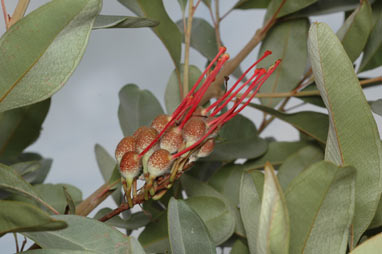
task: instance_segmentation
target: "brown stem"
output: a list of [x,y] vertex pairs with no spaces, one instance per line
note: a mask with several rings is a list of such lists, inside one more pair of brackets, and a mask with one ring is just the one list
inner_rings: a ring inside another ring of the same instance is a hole
[[6,30],[10,29],[9,28],[9,16],[7,12],[4,0],[1,0],[1,4],[3,13],[4,19]]
[[104,184],[100,187],[93,193],[79,204],[76,207],[76,215],[86,216],[92,211],[102,202],[110,195],[112,194],[114,190],[114,186],[118,184],[120,181],[119,179],[111,184],[110,183],[106,183]]
[[14,11],[11,19],[9,25],[9,27],[16,23],[19,20],[24,17],[26,10],[30,2],[30,0],[19,0],[17,5]]
[[264,38],[266,34],[269,30],[275,23],[277,19],[277,16],[281,9],[284,4],[285,4],[286,0],[283,0],[278,8],[274,14],[261,29],[258,29],[254,35],[250,40],[238,54],[231,60],[227,62],[220,72],[216,79],[212,84],[210,88],[205,94],[201,102],[203,104],[208,101],[212,98],[216,98],[221,96],[225,92],[219,87],[223,84],[225,76],[229,76],[249,54],[260,42]]
[[221,37],[220,32],[220,20],[221,22],[219,11],[219,0],[215,0],[215,14],[216,20],[215,27],[215,31],[217,43],[218,48],[220,48],[222,45]]
[[189,0],[189,9],[187,21],[187,26],[185,32],[185,56],[184,60],[183,77],[183,91],[182,98],[185,98],[188,92],[189,82],[189,77],[188,79],[189,73],[189,67],[188,69],[189,64],[189,60],[190,42],[191,36],[192,22],[194,11],[193,0]]

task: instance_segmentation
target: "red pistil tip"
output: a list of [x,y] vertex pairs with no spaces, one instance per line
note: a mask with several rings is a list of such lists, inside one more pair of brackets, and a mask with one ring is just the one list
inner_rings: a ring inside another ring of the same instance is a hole
[[272,51],[268,50],[266,50],[264,54],[264,56],[267,56],[272,54]]
[[228,60],[230,57],[231,56],[227,53],[226,53],[222,55],[222,58],[224,58]]

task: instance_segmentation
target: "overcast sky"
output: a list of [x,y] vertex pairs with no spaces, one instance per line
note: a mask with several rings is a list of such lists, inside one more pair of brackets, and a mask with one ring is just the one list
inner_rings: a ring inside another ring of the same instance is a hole
[[[163,105],[164,91],[170,74],[174,68],[173,64],[166,50],[158,38],[154,35],[150,29],[118,29],[92,31],[88,47],[82,60],[78,67],[63,89],[53,96],[52,104],[39,140],[27,150],[40,153],[44,157],[53,158],[53,165],[46,182],[53,183],[69,183],[79,187],[82,191],[85,198],[103,183],[94,157],[94,146],[97,142],[103,146],[112,154],[117,143],[122,137],[117,115],[118,103],[118,93],[121,87],[128,83],[134,83],[154,93]],[[235,56],[238,51],[245,45],[262,23],[264,11],[258,10],[234,11],[221,24],[222,39],[231,56]],[[267,136],[273,135],[279,140],[295,140],[298,136],[298,132],[286,124],[279,121],[275,121],[262,135]],[[134,15],[115,0],[104,1],[102,13],[117,15]],[[322,21],[328,23],[335,32],[341,25],[343,18],[343,13],[323,16],[313,17],[311,21]],[[167,1],[166,8],[172,19],[176,21],[181,18],[180,10],[177,1]],[[0,239],[0,248],[3,253],[10,253],[15,251],[13,238],[7,236]],[[204,68],[205,60],[198,52],[191,50],[191,64]],[[372,100],[381,98],[382,92],[382,87],[366,90],[367,99]],[[210,20],[208,10],[201,4],[195,15]],[[257,58],[258,46],[243,63],[242,66],[248,66]],[[258,124],[261,119],[261,114],[248,109],[245,114],[253,119]],[[49,1],[37,0],[32,0],[28,12]],[[221,1],[221,14],[229,9],[234,1]],[[11,13],[17,1],[6,0],[8,9]],[[365,73],[371,76],[381,75],[382,69],[379,68],[371,72]],[[4,22],[1,16],[0,23],[0,34],[5,33]],[[375,116],[381,133],[382,125],[381,117]],[[107,200],[103,206],[114,206],[113,201]],[[307,107],[313,110],[321,110],[314,107]]]

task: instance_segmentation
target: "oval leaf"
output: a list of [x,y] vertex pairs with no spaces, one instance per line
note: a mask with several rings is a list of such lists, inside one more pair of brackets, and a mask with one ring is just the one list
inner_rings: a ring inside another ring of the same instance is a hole
[[64,1],[56,0],[48,3],[34,11],[13,25],[0,39],[0,50],[2,54],[0,61],[0,112],[38,102],[48,98],[63,86],[78,64],[85,50],[94,19],[101,7],[101,0],[70,0]]
[[33,233],[24,233],[24,235],[36,242],[40,246],[43,248],[51,248],[71,250],[80,250],[93,251],[96,253],[141,253],[145,253],[137,241],[131,237],[128,237],[117,230],[107,225],[96,220],[74,215],[55,215],[53,218],[65,221],[69,225],[66,229],[58,231]]
[[11,159],[17,156],[27,147],[36,141],[40,134],[42,124],[44,121],[50,106],[50,100],[45,100],[45,101],[29,106],[24,107],[7,111],[7,112],[0,113],[0,161],[3,161],[7,159]]
[[19,175],[26,181],[31,184],[39,184],[43,183],[49,172],[52,164],[52,160],[50,159],[43,159],[41,158],[40,160],[36,160],[24,162],[20,162],[15,164],[12,164],[11,167],[16,170]]
[[[311,166],[294,179],[288,187],[285,193],[287,205],[289,210],[291,230],[290,247],[290,253],[310,253],[314,252],[323,253],[345,253],[346,251],[348,236],[348,230],[352,220],[354,210],[355,198],[354,194],[355,190],[355,169],[350,167],[340,168],[329,162],[322,161]],[[331,244],[321,244],[325,242]]]
[[[115,216],[110,219],[107,221],[105,223],[111,226],[121,228],[128,230],[132,230],[140,228],[145,226],[149,223],[150,219],[149,216],[142,212],[136,212],[138,213],[131,214],[128,219],[123,219],[119,216]],[[113,211],[112,210],[111,208],[102,208],[102,209],[98,211],[96,215],[95,214],[94,219],[99,219],[103,217],[105,215]]]
[[[283,60],[276,70],[273,75],[270,76],[261,88],[259,92],[269,93],[286,92],[290,91],[296,87],[301,79],[304,73],[307,61],[307,49],[306,42],[308,34],[309,22],[307,19],[297,19],[278,23],[269,31],[260,48],[259,56],[262,56],[266,50],[272,50],[272,55],[263,60],[259,66],[266,68],[274,63],[275,59],[281,58]],[[282,99],[280,98],[273,98],[269,99],[261,99],[261,103],[267,106],[272,107],[276,106]]]
[[216,248],[208,232],[206,227],[201,219],[184,201],[178,200],[171,198],[169,202],[168,212],[169,232],[170,243],[171,247],[172,253],[216,253]]
[[276,0],[271,0],[268,6],[266,15],[265,16],[265,20],[268,20],[279,8],[282,3],[283,5],[278,14],[277,17],[281,17],[298,11],[305,8],[305,7],[309,6],[318,1],[319,0],[296,0],[292,1]]
[[235,220],[233,216],[229,211],[227,207],[224,202],[219,199],[214,197],[202,196],[192,197],[186,200],[186,204],[190,206],[203,221],[215,245],[218,245],[224,242],[233,234],[235,225]]
[[316,82],[329,113],[330,126],[326,148],[325,159],[333,162],[338,165],[352,165],[357,169],[356,188],[356,203],[355,214],[353,223],[354,237],[353,243],[355,244],[371,222],[375,213],[381,196],[382,176],[382,148],[377,127],[354,70],[352,64],[340,42],[328,25],[321,23],[316,23],[310,28],[308,44],[310,58]]
[[123,16],[103,15],[98,15],[95,19],[92,29],[94,30],[98,29],[115,28],[132,28],[153,27],[159,25],[159,22],[148,18],[137,17],[127,16]]
[[289,218],[285,199],[280,185],[279,184],[273,168],[271,164],[267,163],[265,166],[264,175],[264,187],[259,222],[258,228],[257,245],[258,253],[288,253],[290,233],[289,224]]
[[33,205],[24,202],[12,201],[0,200],[0,235],[10,232],[21,232],[44,231],[57,230],[65,228],[67,225],[64,221],[58,220],[51,218],[49,214],[37,207]]
[[122,129],[124,136],[129,136],[133,134],[140,126],[150,125],[152,120],[158,115],[163,113],[162,107],[158,101],[155,97],[150,91],[146,90],[140,90],[138,86],[134,84],[128,84],[121,89],[119,93],[120,105],[119,104],[118,114],[120,125]]
[[[356,9],[360,2],[360,0],[338,0],[332,1],[334,0],[319,0],[317,1],[311,5],[291,15],[291,17],[306,17],[312,15],[320,15],[327,14],[335,12],[342,12],[351,10]],[[372,2],[373,0],[369,1]]]

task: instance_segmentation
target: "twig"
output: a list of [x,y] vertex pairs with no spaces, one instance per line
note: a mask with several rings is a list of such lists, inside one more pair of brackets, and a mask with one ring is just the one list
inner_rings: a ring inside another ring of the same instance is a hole
[[215,98],[221,96],[223,92],[220,88],[221,84],[223,84],[225,76],[229,76],[249,54],[260,42],[264,38],[266,34],[269,30],[275,23],[277,19],[277,16],[281,9],[284,4],[285,4],[286,0],[283,0],[278,8],[274,14],[262,28],[257,30],[255,34],[239,53],[231,60],[227,62],[220,72],[215,81],[211,85],[209,90],[205,94],[201,102],[203,104],[208,101],[212,98]]
[[7,12],[4,0],[1,0],[1,4],[4,18],[6,29],[7,31],[9,27],[9,16]]
[[183,93],[181,97],[182,99],[187,95],[189,88],[188,90],[189,84],[189,77],[188,79],[189,73],[189,60],[190,42],[191,36],[192,22],[194,11],[193,0],[189,0],[189,9],[187,21],[187,26],[185,32],[185,55],[184,59],[183,78]]
[[14,233],[13,234],[15,241],[16,249],[16,253],[19,253],[20,252],[19,245],[17,237],[17,235],[18,234]]
[[9,27],[16,23],[19,20],[24,17],[26,10],[30,2],[30,0],[19,0],[17,5],[14,11],[11,19],[9,25]]
[[227,16],[235,9],[233,8],[230,9],[224,14],[220,17],[220,21],[221,21]]
[[215,0],[215,15],[216,19],[215,28],[216,39],[218,48],[219,48],[223,45],[222,44],[220,33],[220,20],[221,22],[219,11],[220,11],[219,4],[219,0]]
[[76,206],[76,215],[86,216],[92,211],[102,202],[109,196],[113,193],[114,189],[114,185],[115,187],[120,181],[120,179],[110,184],[111,183],[106,183],[104,184],[100,187],[93,193],[87,198],[80,203],[80,204]]
[[24,240],[23,240],[20,252],[23,252],[27,242],[27,239],[24,235]]

